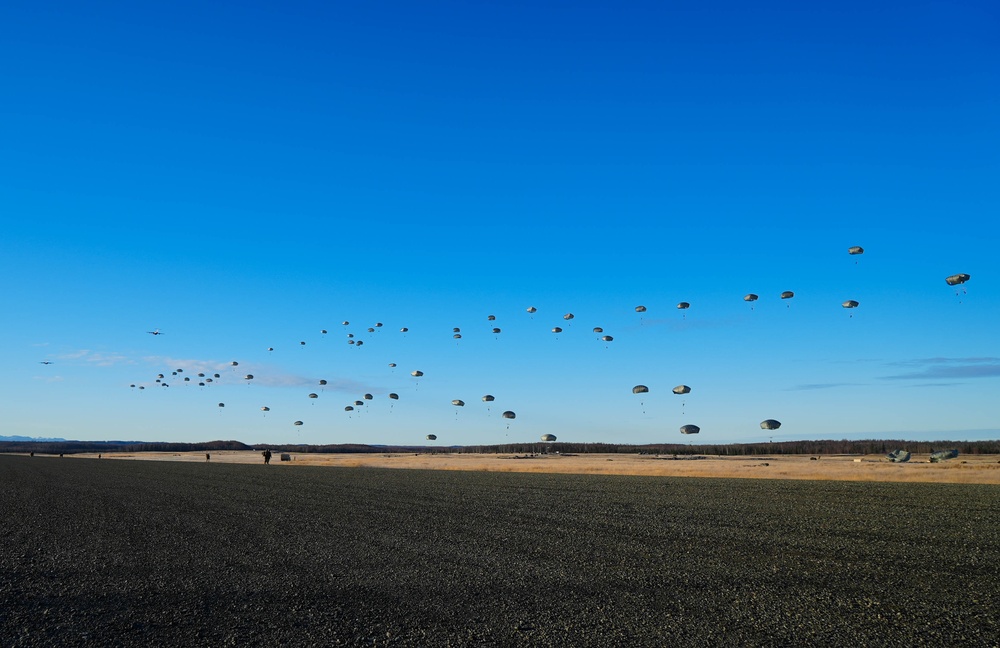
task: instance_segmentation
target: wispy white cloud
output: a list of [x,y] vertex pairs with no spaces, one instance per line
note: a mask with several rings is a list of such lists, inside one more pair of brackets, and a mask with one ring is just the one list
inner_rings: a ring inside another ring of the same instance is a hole
[[59,355],[57,359],[68,361],[81,361],[99,366],[111,366],[127,364],[135,364],[134,359],[122,354],[114,352],[93,351],[86,349]]
[[[292,387],[309,387],[317,389],[351,394],[364,393],[382,393],[384,389],[349,378],[327,378],[327,385],[319,385],[319,378],[288,372],[270,365],[240,364],[234,367],[230,361],[182,359],[165,356],[146,356],[141,359],[155,368],[156,372],[170,376],[174,372],[180,370],[176,379],[184,380],[181,376],[189,377],[194,381],[199,373],[203,373],[210,377],[220,373],[221,379],[227,382],[249,382],[255,386],[283,388]],[[252,380],[245,380],[245,375],[254,375]]]
[[939,357],[909,360],[890,363],[889,366],[911,369],[900,373],[881,377],[888,380],[952,379],[959,378],[983,378],[1000,377],[1000,358],[985,356],[983,357],[949,358]]

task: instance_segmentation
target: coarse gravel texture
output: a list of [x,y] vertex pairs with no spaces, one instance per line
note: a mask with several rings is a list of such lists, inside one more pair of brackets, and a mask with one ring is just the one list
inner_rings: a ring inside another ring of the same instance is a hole
[[333,646],[1000,646],[1000,486],[561,475],[117,461],[0,455],[0,646]]

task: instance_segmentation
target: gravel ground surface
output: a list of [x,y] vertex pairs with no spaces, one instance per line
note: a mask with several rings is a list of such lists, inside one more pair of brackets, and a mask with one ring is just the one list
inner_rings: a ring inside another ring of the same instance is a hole
[[1000,487],[989,485],[913,484],[560,475],[302,467],[290,471],[262,465],[120,461],[0,456],[0,646],[81,645],[554,646],[831,646],[1000,645]]

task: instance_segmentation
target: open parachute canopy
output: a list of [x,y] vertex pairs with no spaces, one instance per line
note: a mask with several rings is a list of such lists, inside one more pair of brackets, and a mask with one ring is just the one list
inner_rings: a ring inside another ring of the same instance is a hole
[[780,428],[781,424],[780,422],[774,419],[766,419],[760,423],[761,429],[768,430],[776,430]]

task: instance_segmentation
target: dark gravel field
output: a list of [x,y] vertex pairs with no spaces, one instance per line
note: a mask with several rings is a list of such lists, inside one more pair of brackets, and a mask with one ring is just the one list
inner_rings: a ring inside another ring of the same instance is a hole
[[144,462],[0,456],[0,646],[110,645],[525,646],[833,646],[1000,646],[1000,486],[554,475]]

